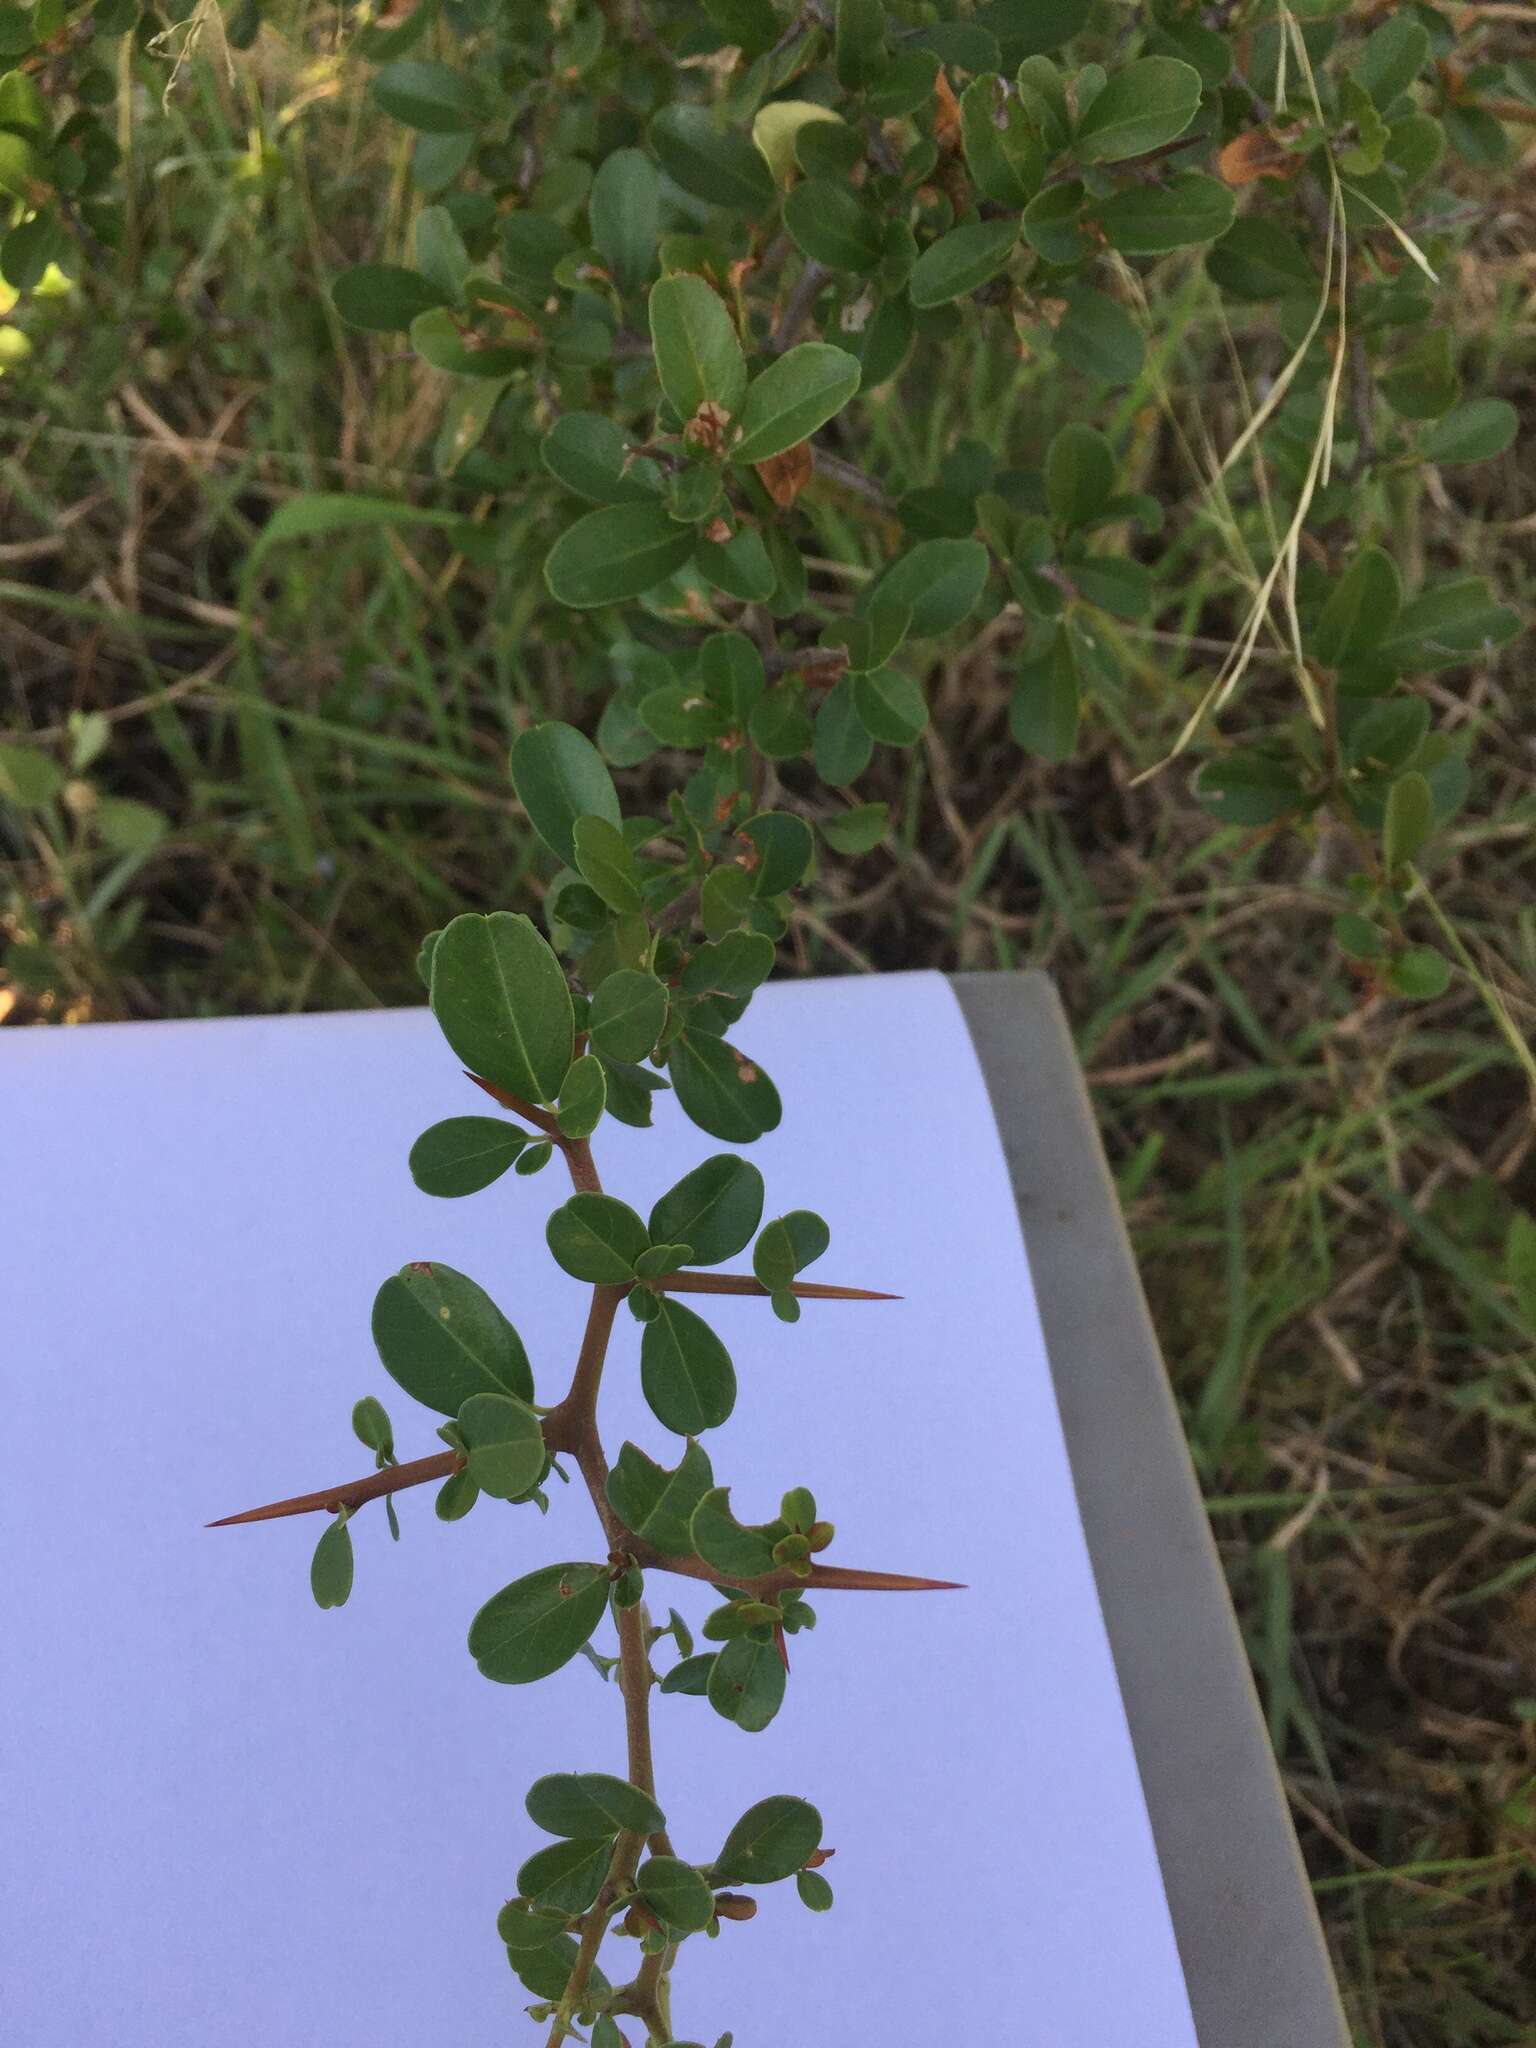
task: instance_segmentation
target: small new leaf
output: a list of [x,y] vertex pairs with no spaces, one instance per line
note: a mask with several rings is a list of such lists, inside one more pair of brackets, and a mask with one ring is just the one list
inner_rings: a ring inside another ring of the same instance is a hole
[[345,1515],[339,1515],[323,1532],[316,1546],[311,1565],[311,1588],[316,1604],[323,1609],[343,1606],[352,1590],[354,1566],[353,1546]]
[[1433,829],[1435,816],[1434,796],[1427,780],[1419,771],[1409,771],[1392,782],[1387,801],[1383,838],[1384,857],[1389,872],[1415,861]]
[[718,1486],[704,1495],[692,1515],[690,1529],[693,1550],[725,1578],[733,1582],[764,1576],[777,1568],[773,1549],[789,1532],[788,1525],[779,1519],[762,1525],[741,1525],[729,1511],[730,1488]]
[[590,1052],[573,1061],[560,1091],[558,1109],[559,1128],[570,1139],[583,1139],[589,1136],[600,1121],[606,1104],[606,1081],[601,1061]]

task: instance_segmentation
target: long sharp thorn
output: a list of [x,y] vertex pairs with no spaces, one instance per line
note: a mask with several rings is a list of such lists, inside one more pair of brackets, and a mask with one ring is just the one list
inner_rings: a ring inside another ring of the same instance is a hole
[[354,1509],[370,1500],[429,1480],[450,1475],[463,1463],[458,1453],[451,1450],[406,1463],[390,1466],[359,1479],[316,1492],[269,1504],[210,1522],[207,1527],[229,1526],[319,1511],[333,1512],[342,1504]]
[[462,1071],[465,1076],[489,1095],[501,1106],[542,1128],[547,1127],[543,1115],[535,1106],[504,1090],[498,1085],[466,1069]]
[[963,1583],[831,1565],[812,1564],[809,1585],[827,1590],[968,1590]]
[[[702,1272],[683,1269],[661,1277],[656,1284],[663,1291],[745,1295],[766,1298],[772,1291],[753,1276]],[[902,1299],[896,1294],[824,1283],[793,1282],[788,1291],[802,1299],[881,1301]]]

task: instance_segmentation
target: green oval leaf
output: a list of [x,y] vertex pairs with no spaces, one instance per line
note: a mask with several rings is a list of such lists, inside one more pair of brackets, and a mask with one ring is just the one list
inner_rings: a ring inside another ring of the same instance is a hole
[[1022,232],[1031,247],[1050,263],[1064,267],[1076,264],[1090,253],[1090,244],[1082,229],[1085,190],[1080,181],[1072,180],[1060,184],[1048,185],[1031,200],[1022,217]]
[[1458,405],[1428,428],[1421,437],[1420,450],[1425,459],[1437,463],[1452,464],[1487,460],[1504,452],[1514,440],[1520,421],[1514,406],[1502,398],[1484,398]]
[[[740,835],[750,842],[756,858],[750,869],[754,894],[762,899],[777,896],[796,886],[803,878],[813,856],[814,840],[806,820],[787,812],[759,812],[739,827]],[[765,976],[769,962],[764,964],[764,971],[751,984],[754,988]]]
[[659,502],[604,506],[584,516],[557,541],[545,561],[545,582],[556,600],[574,608],[592,608],[639,596],[684,566],[695,549],[694,531],[673,521]]
[[354,1405],[352,1420],[354,1435],[368,1448],[383,1456],[393,1457],[394,1450],[392,1424],[383,1405],[374,1396],[365,1396]]
[[1232,296],[1254,301],[1306,292],[1315,296],[1320,276],[1295,231],[1261,214],[1240,217],[1206,257],[1206,272],[1219,287]]
[[750,1142],[778,1126],[783,1111],[774,1083],[760,1067],[736,1054],[723,1040],[695,1030],[675,1041],[668,1054],[668,1071],[682,1109],[693,1122],[711,1135],[733,1143]]
[[424,1192],[438,1197],[461,1197],[483,1189],[501,1176],[515,1161],[529,1139],[529,1134],[509,1123],[486,1117],[465,1116],[442,1120],[420,1134],[409,1154],[409,1168],[416,1185]]
[[1058,524],[1070,531],[1088,523],[1101,512],[1113,493],[1117,466],[1108,441],[1100,431],[1081,421],[1071,421],[1057,432],[1048,448],[1046,468],[1046,493],[1051,512]]
[[1271,823],[1299,806],[1305,794],[1299,779],[1289,763],[1255,751],[1242,750],[1203,763],[1195,779],[1194,792],[1200,803],[1222,821],[1243,826],[1257,826]]
[[465,913],[453,919],[439,937],[432,957],[431,1008],[449,1044],[466,1068],[517,1097],[536,1103],[553,1102],[571,1062],[575,1019],[569,991],[558,958],[526,916],[497,911],[491,914]]
[[1310,636],[1310,650],[1322,664],[1334,667],[1369,653],[1390,631],[1401,609],[1401,584],[1393,559],[1378,547],[1359,548],[1334,587]]
[[396,265],[356,265],[338,274],[331,287],[331,296],[341,318],[352,326],[371,332],[405,332],[417,316],[448,303],[448,296],[419,272]]
[[311,1565],[311,1590],[317,1605],[323,1609],[343,1606],[352,1591],[354,1572],[354,1557],[351,1536],[344,1517],[337,1517],[324,1530],[316,1546]]
[[519,1335],[488,1295],[465,1275],[441,1263],[409,1264],[381,1286],[372,1311],[372,1336],[386,1371],[408,1394],[429,1408],[454,1417],[469,1397],[482,1393],[509,1394],[523,1401],[533,1400],[533,1376]]
[[714,1659],[707,1679],[707,1697],[716,1711],[749,1733],[759,1731],[770,1723],[782,1703],[786,1686],[786,1672],[775,1645],[744,1636],[727,1643]]
[[973,19],[997,38],[1010,65],[1054,49],[1081,31],[1086,25],[1091,12],[1091,0],[990,0],[977,9]]
[[1408,947],[1392,960],[1387,971],[1387,979],[1394,992],[1412,1000],[1431,1000],[1444,993],[1450,984],[1451,972],[1449,961],[1434,948],[1425,946]]
[[519,1898],[505,1903],[497,1917],[497,1933],[513,1955],[520,1958],[547,1949],[562,1936],[567,1915],[537,1913]]
[[1006,265],[1017,240],[1020,225],[1015,218],[970,224],[951,229],[921,253],[907,283],[912,304],[920,309],[936,307],[973,292],[999,274]]
[[703,1697],[706,1693],[710,1676],[716,1663],[717,1653],[707,1652],[685,1657],[659,1680],[658,1689],[661,1693]]
[[473,133],[486,119],[486,107],[480,88],[474,80],[444,64],[430,61],[404,60],[383,66],[372,78],[372,96],[386,113],[408,126],[428,134],[455,135]]
[[804,441],[849,402],[860,386],[860,369],[857,359],[843,350],[824,343],[809,342],[790,349],[758,375],[748,387],[741,414],[741,436],[729,453],[735,462],[757,464]]
[[553,476],[569,490],[602,506],[655,499],[655,466],[646,458],[630,461],[628,436],[617,422],[603,415],[576,411],[562,414],[540,444],[540,458]]
[[808,1801],[789,1795],[776,1795],[758,1802],[746,1811],[731,1830],[710,1871],[717,1883],[763,1883],[783,1880],[802,1867],[820,1846],[823,1826],[821,1815]]
[[37,808],[47,803],[63,789],[66,779],[63,769],[48,756],[35,749],[11,744],[0,744],[0,797],[23,809]]
[[846,856],[856,856],[868,852],[885,838],[889,824],[889,804],[879,801],[854,807],[837,816],[820,820],[819,828],[823,837],[834,850]]
[[1226,233],[1235,218],[1235,197],[1220,180],[1195,172],[1178,172],[1160,184],[1130,187],[1098,205],[1095,217],[1111,247],[1125,254],[1152,255],[1219,238]]
[[1078,125],[1074,141],[1075,152],[1086,162],[1113,162],[1146,153],[1179,136],[1192,123],[1200,102],[1202,87],[1199,71],[1177,59],[1149,56],[1129,64],[1111,76]]
[[720,939],[697,947],[684,970],[682,985],[686,994],[719,993],[736,1000],[747,998],[769,977],[776,957],[773,942],[762,932],[730,931]]
[[1145,359],[1145,346],[1140,330],[1121,306],[1106,294],[1078,284],[1067,293],[1065,309],[1055,330],[1052,346],[1059,359],[1110,385],[1129,383],[1139,375]]
[[577,1193],[550,1216],[546,1231],[548,1245],[558,1264],[573,1277],[594,1284],[624,1284],[634,1277],[634,1264],[650,1243],[646,1227],[634,1210],[615,1198],[597,1193]]
[[1068,758],[1075,745],[1081,706],[1081,681],[1071,632],[1063,625],[1056,627],[1050,650],[1043,658],[1021,664],[1010,703],[1010,733],[1021,747],[1054,762]]
[[649,297],[649,321],[658,378],[666,397],[684,424],[694,418],[702,404],[709,401],[733,416],[741,406],[747,387],[747,366],[731,315],[717,293],[701,277],[679,272],[662,278],[652,286]]
[[636,290],[655,269],[660,213],[660,187],[655,168],[643,151],[627,147],[608,154],[595,174],[589,196],[588,211],[592,241],[621,292]]
[[1388,17],[1371,33],[1357,59],[1355,78],[1379,108],[1386,108],[1415,81],[1431,53],[1431,38],[1425,25],[1406,12]]
[[772,597],[777,584],[777,575],[761,532],[755,526],[742,527],[725,542],[701,541],[696,549],[695,564],[700,574],[718,588],[744,602],[765,603]]
[[910,675],[894,669],[883,669],[853,678],[853,697],[860,721],[874,740],[901,747],[912,745],[921,734],[928,722],[928,707],[920,684]]
[[879,265],[884,247],[883,222],[849,184],[824,177],[802,179],[789,193],[784,204],[784,225],[802,254],[830,270],[864,274]]
[[590,1638],[607,1608],[608,1568],[599,1564],[573,1563],[549,1566],[510,1583],[483,1605],[471,1622],[468,1645],[482,1673],[496,1682],[519,1684],[541,1679],[569,1661]]
[[668,1928],[679,1933],[701,1932],[714,1917],[713,1892],[699,1870],[675,1857],[654,1856],[647,1859],[638,1869],[636,1881],[641,1896]]
[[882,0],[836,0],[835,21],[835,63],[839,83],[850,92],[861,91],[876,83],[884,73],[887,65],[886,40],[886,10]]
[[986,73],[974,79],[960,100],[962,140],[969,172],[980,194],[996,203],[1021,211],[1037,193],[1045,170],[1044,148],[1027,110],[1018,98],[1007,93],[997,73]]
[[562,1837],[594,1839],[624,1831],[649,1835],[665,1827],[665,1816],[652,1798],[628,1781],[603,1773],[556,1773],[539,1778],[528,1791],[524,1804],[532,1821],[546,1832]]
[[542,1478],[548,1461],[538,1415],[525,1403],[502,1394],[483,1393],[471,1396],[458,1410],[457,1423],[468,1454],[468,1471],[479,1489],[495,1498],[514,1500],[526,1495]]
[[690,1438],[725,1421],[734,1407],[737,1381],[727,1348],[704,1319],[665,1295],[660,1297],[660,1313],[644,1325],[641,1346],[641,1384],[648,1404],[664,1426]]
[[736,1255],[752,1240],[761,1218],[765,1193],[763,1176],[755,1166],[733,1154],[714,1155],[684,1176],[656,1202],[649,1219],[649,1236],[653,1243],[686,1243],[692,1247],[694,1263],[705,1266],[718,1264]]
[[[579,1954],[577,1942],[568,1935],[559,1934],[553,1943],[524,1952],[508,1949],[508,1959],[521,1983],[537,1998],[553,2004],[562,1997],[569,1982]],[[587,1986],[594,1995],[606,1994],[611,1988],[602,1970],[594,1964]]]
[[1427,779],[1419,771],[1409,771],[1392,782],[1387,799],[1383,836],[1384,859],[1389,871],[1415,861],[1433,830],[1435,819],[1434,797]]
[[775,204],[777,194],[767,162],[755,146],[742,135],[720,130],[705,107],[679,102],[665,106],[652,118],[648,136],[666,172],[683,190],[713,205],[761,215]]
[[461,1519],[470,1512],[479,1497],[479,1486],[465,1467],[451,1474],[437,1493],[435,1500],[435,1512],[440,1521],[449,1522]]
[[612,777],[598,750],[580,731],[560,721],[548,721],[527,729],[514,743],[510,759],[513,788],[536,832],[567,867],[576,866],[574,830],[577,819],[590,816],[604,820],[616,828],[621,824],[621,810]]
[[492,341],[480,331],[465,328],[448,308],[439,307],[418,315],[411,323],[410,339],[413,349],[428,364],[446,374],[462,378],[502,380],[524,364],[526,351],[520,344]]
[[1482,577],[1466,577],[1426,589],[1404,605],[1388,636],[1372,650],[1373,657],[1397,670],[1412,667],[1441,668],[1456,665],[1481,652],[1487,644],[1500,645],[1519,632],[1519,615],[1510,607],[1496,603]]
[[610,1835],[594,1839],[557,1841],[537,1851],[520,1867],[517,1880],[519,1894],[534,1910],[573,1916],[586,1911],[596,1899],[612,1860],[613,1846]]
[[665,1025],[668,1006],[667,989],[656,976],[636,969],[620,969],[603,979],[592,1000],[588,1024],[592,1045],[603,1056],[626,1062],[641,1061],[652,1051]]
[[575,1060],[569,1070],[559,1094],[558,1120],[561,1133],[572,1139],[585,1139],[595,1130],[602,1117],[606,1104],[606,1081],[603,1067],[596,1055],[588,1053]]
[[787,1288],[801,1270],[825,1254],[830,1242],[829,1228],[820,1216],[806,1209],[788,1213],[765,1226],[754,1249],[753,1265],[756,1278],[773,1293]]
[[982,595],[990,564],[986,547],[979,540],[937,538],[921,542],[896,560],[880,579],[872,603],[883,603],[909,614],[908,634],[915,638],[932,637],[952,629],[967,617]]

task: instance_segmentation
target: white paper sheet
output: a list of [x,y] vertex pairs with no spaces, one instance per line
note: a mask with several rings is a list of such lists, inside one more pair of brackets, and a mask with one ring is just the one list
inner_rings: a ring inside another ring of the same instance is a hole
[[[319,1518],[205,1532],[208,1518],[367,1471],[347,1417],[364,1391],[386,1400],[404,1459],[439,1449],[432,1422],[383,1375],[367,1330],[376,1285],[409,1258],[445,1259],[487,1285],[522,1332],[545,1400],[565,1387],[587,1293],[552,1267],[542,1221],[566,1192],[557,1168],[450,1203],[417,1192],[404,1157],[428,1122],[484,1109],[423,1011],[9,1032],[0,1037],[4,1276],[0,1624],[0,2033],[18,2048],[397,2048],[539,2040],[494,1934],[494,1914],[539,1836],[521,1807],[527,1783],[549,1769],[624,1769],[619,1699],[582,1660],[527,1689],[481,1679],[464,1645],[469,1617],[493,1590],[536,1564],[597,1554],[590,1505],[574,1486],[546,1518],[483,1501],[463,1524],[438,1524],[428,1487],[402,1497],[398,1547],[375,1506],[356,1521],[357,1585],[346,1609],[316,1611],[306,1581]],[[708,1304],[741,1379],[736,1414],[705,1441],[743,1519],[770,1517],[785,1485],[809,1484],[839,1533],[828,1560],[965,1580],[966,1593],[819,1596],[820,1626],[794,1639],[788,1702],[766,1733],[746,1737],[692,1697],[655,1700],[658,1789],[681,1853],[707,1859],[740,1809],[771,1791],[799,1792],[823,1810],[836,1909],[811,1916],[786,1884],[763,1891],[757,1920],[687,1944],[676,1975],[674,2023],[690,2039],[734,2028],[737,2048],[1004,2041],[1026,2048],[1194,2048],[1193,2027],[1072,1487],[1003,1159],[963,1020],[941,976],[778,985],[760,995],[740,1035],[784,1093],[784,1125],[751,1151],[768,1178],[768,1214],[812,1206],[834,1234],[817,1277],[902,1291],[894,1305],[811,1304],[793,1329],[751,1299]],[[640,1209],[716,1145],[664,1101],[655,1132],[601,1131],[605,1184]],[[622,1314],[603,1396],[609,1451],[628,1434],[670,1464],[678,1448],[638,1397],[638,1328]],[[708,1589],[652,1576],[649,1598],[701,1620]]]

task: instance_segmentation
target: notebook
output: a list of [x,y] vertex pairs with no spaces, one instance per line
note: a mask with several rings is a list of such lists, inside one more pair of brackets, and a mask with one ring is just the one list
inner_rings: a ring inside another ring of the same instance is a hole
[[[487,1682],[465,1647],[469,1618],[498,1587],[542,1564],[604,1555],[584,1491],[555,1484],[549,1515],[484,1499],[462,1523],[439,1523],[429,1486],[401,1495],[398,1545],[376,1503],[355,1518],[356,1584],[345,1608],[318,1611],[307,1578],[319,1517],[209,1531],[211,1518],[367,1472],[348,1417],[364,1392],[384,1399],[402,1459],[441,1450],[434,1422],[383,1374],[368,1333],[376,1287],[409,1259],[445,1260],[486,1286],[522,1334],[545,1402],[567,1385],[588,1293],[551,1263],[542,1226],[567,1191],[558,1167],[451,1202],[419,1193],[405,1168],[411,1140],[437,1118],[485,1109],[424,1010],[11,1031],[0,1040],[5,1292],[0,1721],[0,2033],[25,2048],[396,2048],[541,2040],[494,1926],[539,1835],[522,1806],[531,1779],[554,1770],[624,1771],[621,1700],[583,1658],[526,1688]],[[818,1627],[793,1637],[787,1702],[768,1730],[745,1735],[693,1696],[653,1699],[658,1796],[680,1855],[705,1862],[746,1805],[792,1791],[822,1811],[835,1908],[812,1915],[786,1883],[763,1890],[756,1919],[685,1943],[673,1980],[678,2038],[753,2048],[1003,2040],[1029,2048],[1334,2048],[1344,2037],[1301,1873],[1053,994],[1041,977],[920,974],[770,985],[737,1034],[783,1094],[783,1124],[750,1150],[768,1180],[767,1215],[808,1206],[832,1226],[815,1278],[900,1293],[895,1303],[812,1302],[789,1328],[759,1299],[708,1302],[740,1380],[735,1414],[705,1442],[742,1520],[771,1518],[786,1486],[808,1485],[838,1533],[826,1560],[964,1582],[964,1591],[817,1594]],[[662,1097],[652,1132],[605,1123],[594,1141],[606,1187],[641,1209],[718,1144]],[[639,1327],[622,1315],[603,1384],[603,1436],[675,1464],[679,1448],[639,1396]],[[697,1625],[715,1601],[707,1586],[651,1574],[646,1598]]]

